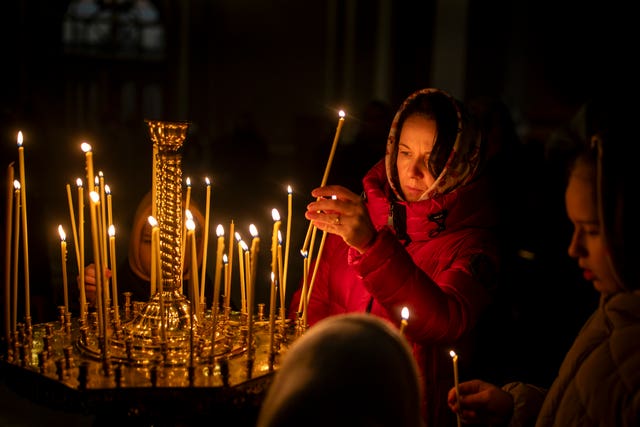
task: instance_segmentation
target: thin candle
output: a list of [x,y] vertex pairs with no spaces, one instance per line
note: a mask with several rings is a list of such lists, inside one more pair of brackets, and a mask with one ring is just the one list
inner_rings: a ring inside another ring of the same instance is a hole
[[18,293],[18,258],[20,227],[20,222],[19,218],[20,210],[20,184],[18,180],[14,180],[14,225],[13,257],[13,304],[11,330],[15,332],[17,325],[17,315]]
[[67,255],[66,234],[63,229],[62,225],[58,225],[58,230],[60,238],[61,256],[62,275],[63,283],[63,297],[64,301],[65,313],[69,312],[68,291],[67,270],[66,265]]
[[[320,186],[325,186],[327,181],[330,170],[336,150],[338,141],[340,137],[341,131],[344,123],[345,113],[343,110],[339,110],[339,118],[337,126],[329,156]],[[308,251],[309,240],[313,226],[310,220],[309,227],[305,239],[302,251]]]
[[[249,281],[254,281],[257,268],[260,239],[257,228],[254,224],[250,224],[250,233],[252,236],[252,241],[250,253],[250,264],[247,264],[245,268],[247,269],[247,276],[249,279]],[[249,284],[247,281],[247,285],[249,288]]]
[[[224,278],[224,283],[226,284],[228,280],[229,274],[229,258],[227,254],[223,254]],[[225,293],[225,302],[227,298]],[[234,245],[230,246],[233,247],[233,246]],[[227,307],[225,306],[224,306],[225,308]]]
[[[272,258],[271,263],[271,273],[274,277],[274,282],[279,277],[278,272],[278,237],[279,229],[281,224],[280,215],[277,209],[273,208],[272,211],[272,217],[274,222],[271,246],[271,254]],[[275,299],[274,302],[275,305]]]
[[114,319],[116,324],[119,324],[119,316],[118,293],[117,283],[116,260],[117,260],[116,255],[115,232],[115,228],[113,224],[110,224],[108,230],[110,250],[110,260],[112,268],[111,267],[112,276],[111,274],[112,288],[112,303],[114,310]]
[[209,230],[210,212],[211,184],[209,178],[205,176],[206,192],[205,215],[205,221],[203,229],[203,246],[202,269],[200,277],[200,300],[204,302],[205,288],[205,282],[207,263]]
[[[181,244],[181,261],[182,271],[184,271],[186,240],[184,237],[186,234],[186,220],[183,226],[183,230],[182,234],[183,238]],[[191,189],[191,181],[188,176],[186,179],[186,188],[187,186],[186,195],[186,199],[184,209],[185,214],[189,209],[190,205]]]
[[156,265],[158,257],[157,250],[158,252],[158,245],[157,241],[159,237],[159,229],[157,220],[152,216],[148,216],[148,222],[152,228],[151,242],[150,271],[150,294],[152,298],[155,295],[156,291],[157,278],[156,275],[158,267]]
[[283,306],[286,298],[287,279],[290,248],[291,225],[292,219],[292,187],[288,184],[287,191],[287,220],[285,241],[284,264],[281,285],[281,292],[284,296],[282,302]]
[[199,307],[198,292],[197,293],[198,286],[198,279],[197,262],[196,247],[195,230],[196,226],[192,216],[190,217],[190,211],[185,211],[189,213],[189,214],[185,223],[187,230],[187,237],[190,242],[191,260],[190,285],[190,289],[193,289],[192,295],[194,307]]
[[309,259],[305,251],[303,255],[303,284],[300,303],[298,311],[302,311],[302,326],[303,330],[306,330],[307,325],[307,321],[308,313],[307,315],[308,307],[307,297],[308,283],[308,268]]
[[87,306],[86,297],[84,271],[84,261],[85,257],[84,244],[84,217],[83,182],[79,177],[76,181],[78,194],[78,232],[79,246],[78,250],[79,254],[79,267],[80,289],[80,316],[84,321]]
[[275,311],[276,301],[276,275],[272,270],[271,274],[270,289],[270,301],[269,324],[269,353],[272,358],[274,351],[274,345],[275,323],[275,317],[276,309]]
[[224,304],[225,310],[230,309],[231,282],[232,278],[233,270],[233,263],[234,247],[235,227],[234,222],[232,219],[230,223],[229,234],[229,244],[228,267],[229,273],[226,278],[225,285],[225,300]]
[[100,336],[106,336],[105,324],[106,325],[105,319],[103,287],[103,282],[104,270],[102,262],[102,257],[100,251],[100,242],[98,232],[98,221],[97,214],[99,199],[99,194],[94,191],[89,192],[91,202],[90,205],[90,209],[92,236],[92,242],[94,257],[96,285],[96,297],[99,328],[100,328]]
[[22,227],[23,253],[24,284],[25,296],[25,317],[28,324],[31,322],[30,309],[30,294],[29,271],[28,231],[27,222],[26,188],[24,152],[23,141],[23,134],[19,130],[17,138],[20,171],[19,172],[21,189],[20,194],[21,199]]
[[6,343],[10,343],[11,305],[10,301],[11,297],[11,260],[12,256],[11,247],[11,239],[13,220],[13,194],[14,190],[13,186],[14,176],[14,171],[13,162],[11,162],[8,167],[7,174],[7,197],[5,223],[5,272],[4,295],[4,308],[5,340]]
[[401,315],[401,320],[400,333],[403,334],[405,329],[408,324],[409,315],[409,311],[407,307],[406,306],[402,308]]
[[[453,363],[454,379],[454,384],[456,396],[458,403],[460,399],[459,388],[458,365],[458,356],[453,349],[449,353],[452,358]],[[460,415],[461,414],[457,413],[457,423],[458,427],[462,426],[461,425],[461,422]]]
[[110,186],[106,184],[104,186],[104,191],[106,196],[107,214],[107,225],[109,228],[112,224],[113,226],[112,204],[112,196],[110,188]]
[[66,188],[69,208],[70,218],[72,229],[75,250],[76,254],[76,259],[78,268],[79,270],[80,262],[78,247],[78,239],[76,223],[75,218],[75,214],[72,197],[71,188],[69,184],[66,184]]
[[81,148],[85,155],[86,171],[87,179],[88,191],[89,193],[94,190],[91,186],[95,178],[94,174],[93,161],[92,148],[90,144],[84,142],[81,144]]
[[[105,268],[109,268],[108,255],[108,235],[106,207],[106,199],[105,182],[103,172],[99,170],[98,175],[98,184],[100,199],[100,209],[98,212],[100,230],[99,234],[101,243],[102,264]],[[108,307],[109,295],[109,283],[107,279],[103,282],[107,299],[105,301],[105,307]]]
[[284,290],[282,285],[283,279],[283,266],[282,243],[282,232],[278,231],[277,259],[278,276],[278,286],[280,294],[280,315],[282,327],[284,327],[286,322],[285,315],[285,295]]
[[224,236],[224,229],[222,225],[218,224],[216,231],[218,237],[217,244],[217,249],[215,270],[214,289],[213,301],[212,310],[212,315],[216,317],[219,310],[219,298],[221,282],[222,266],[222,258],[224,250],[225,243]]
[[236,232],[236,238],[238,242],[238,250],[239,272],[240,285],[241,297],[241,312],[246,314],[246,286],[245,282],[244,259],[244,253],[246,249],[248,252],[248,247],[244,241],[242,241],[240,234]]

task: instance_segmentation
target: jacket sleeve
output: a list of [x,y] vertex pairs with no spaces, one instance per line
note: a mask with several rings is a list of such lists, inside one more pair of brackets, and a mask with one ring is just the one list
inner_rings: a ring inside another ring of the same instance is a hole
[[385,310],[387,315],[392,322],[399,324],[401,308],[406,305],[409,309],[411,320],[405,330],[408,338],[413,341],[430,342],[445,340],[456,340],[472,328],[480,314],[490,303],[490,295],[486,279],[478,272],[484,268],[471,268],[475,264],[491,264],[490,257],[484,254],[481,245],[474,247],[472,243],[473,239],[463,239],[459,246],[465,245],[469,247],[455,249],[455,253],[445,255],[454,257],[447,267],[432,277],[423,270],[428,261],[420,259],[420,251],[415,256],[415,261],[389,229],[383,227],[367,252],[360,254],[352,248],[349,252],[349,264],[359,272],[368,290]]

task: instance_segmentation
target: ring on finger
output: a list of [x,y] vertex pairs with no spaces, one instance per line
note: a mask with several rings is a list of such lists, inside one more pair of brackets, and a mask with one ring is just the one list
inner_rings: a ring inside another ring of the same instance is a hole
[[339,213],[335,219],[335,225],[341,225],[341,216]]

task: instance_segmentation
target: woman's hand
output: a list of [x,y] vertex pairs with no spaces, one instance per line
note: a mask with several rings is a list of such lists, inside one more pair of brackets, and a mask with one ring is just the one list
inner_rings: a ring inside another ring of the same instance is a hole
[[461,419],[466,423],[477,424],[507,424],[511,417],[513,412],[513,399],[511,394],[492,384],[479,380],[471,380],[459,384],[458,388],[461,400],[457,401],[456,390],[454,386],[448,393],[448,405],[453,412],[460,414]]
[[348,245],[363,253],[374,242],[376,231],[372,223],[365,205],[361,197],[342,186],[333,185],[316,188],[311,192],[312,196],[318,199],[308,205],[305,215],[318,229],[340,235]]
[[[85,267],[84,272],[85,292],[87,303],[94,306],[96,298],[96,270],[94,264],[90,264]],[[107,280],[111,278],[111,272],[109,269],[105,269],[105,276]],[[77,280],[78,282],[78,286],[80,286],[80,279],[78,276]]]

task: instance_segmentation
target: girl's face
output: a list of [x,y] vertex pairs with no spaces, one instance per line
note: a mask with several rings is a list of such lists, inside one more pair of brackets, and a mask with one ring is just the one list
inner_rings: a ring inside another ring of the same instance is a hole
[[400,185],[406,201],[412,202],[419,201],[421,197],[431,186],[435,180],[428,169],[428,161],[436,139],[437,127],[435,120],[418,114],[408,116],[402,127],[398,147],[397,166]]
[[597,291],[604,295],[615,293],[622,289],[615,280],[615,276],[607,259],[608,254],[599,222],[596,202],[595,169],[585,162],[579,160],[571,172],[565,194],[565,202],[567,214],[574,228],[568,251],[569,256],[576,259],[585,279],[591,281]]

